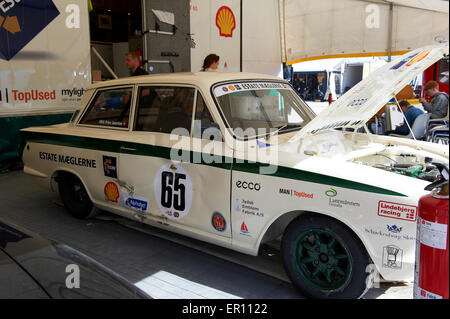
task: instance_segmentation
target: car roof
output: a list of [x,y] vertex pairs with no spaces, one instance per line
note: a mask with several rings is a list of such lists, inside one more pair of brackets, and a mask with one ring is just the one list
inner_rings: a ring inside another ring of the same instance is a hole
[[281,78],[274,76],[262,74],[241,72],[186,72],[184,73],[170,73],[145,75],[123,78],[108,81],[98,82],[92,85],[91,88],[94,89],[115,86],[133,84],[140,84],[155,83],[190,84],[209,87],[214,84],[219,82],[240,80],[240,81],[253,80],[285,81]]

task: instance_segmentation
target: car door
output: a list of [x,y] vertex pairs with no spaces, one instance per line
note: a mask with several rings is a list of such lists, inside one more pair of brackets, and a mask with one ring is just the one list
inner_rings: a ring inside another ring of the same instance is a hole
[[[142,218],[155,220],[161,224],[177,226],[181,230],[204,237],[212,234],[230,238],[230,205],[229,200],[231,165],[220,163],[225,146],[219,135],[220,131],[211,116],[208,107],[197,89],[189,86],[161,85],[150,85],[138,87],[135,123],[132,134],[133,142],[127,143],[121,147],[118,172],[123,191],[122,202],[127,209]],[[207,129],[206,125],[210,126],[217,136],[215,141],[209,138],[202,139],[202,133]],[[209,155],[204,155],[203,150],[208,146]],[[216,162],[210,160],[216,158]]]
[[78,156],[82,153],[85,158],[91,158],[96,160],[96,171],[90,170],[86,172],[78,170],[82,179],[89,189],[92,200],[100,205],[114,210],[121,209],[119,188],[118,186],[119,182],[117,172],[120,145],[129,138],[130,132],[130,119],[133,102],[134,87],[131,85],[117,86],[99,89],[95,94],[86,110],[80,117],[77,127],[86,134],[89,138],[84,138],[83,147],[71,150],[72,154],[67,150],[68,155],[74,155]]

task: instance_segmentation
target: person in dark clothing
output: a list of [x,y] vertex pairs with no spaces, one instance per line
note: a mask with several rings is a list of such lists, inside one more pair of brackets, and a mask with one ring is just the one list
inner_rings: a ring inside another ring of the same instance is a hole
[[125,56],[125,63],[130,72],[131,76],[147,75],[149,73],[140,67],[140,59],[139,55],[135,52],[133,51],[128,53]]
[[386,135],[393,134],[404,135],[408,135],[410,131],[410,130],[409,127],[412,127],[415,121],[418,116],[424,113],[423,111],[411,105],[408,101],[404,100],[402,100],[399,104],[405,117],[408,124],[404,122],[394,130],[392,131],[388,131],[385,133]]
[[435,81],[430,81],[424,86],[424,91],[426,95],[432,98],[430,103],[426,101],[425,97],[420,99],[420,100],[425,110],[431,113],[431,119],[436,119],[445,118],[448,114],[449,96],[444,92],[439,92],[439,84]]

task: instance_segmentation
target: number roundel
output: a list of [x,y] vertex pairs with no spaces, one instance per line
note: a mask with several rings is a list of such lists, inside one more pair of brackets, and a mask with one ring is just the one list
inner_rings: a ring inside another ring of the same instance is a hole
[[164,215],[170,219],[176,220],[185,217],[188,213],[191,207],[192,201],[192,183],[190,177],[182,167],[176,164],[168,163],[160,168],[157,173],[154,180],[154,187],[156,200],[160,209]]

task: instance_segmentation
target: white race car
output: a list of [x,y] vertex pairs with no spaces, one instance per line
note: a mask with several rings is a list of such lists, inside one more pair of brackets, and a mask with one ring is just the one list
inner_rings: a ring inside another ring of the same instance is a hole
[[447,146],[412,140],[356,132],[386,103],[418,74],[448,53],[448,46],[436,45],[412,51],[371,74],[318,116],[301,100],[287,82],[275,77],[254,74],[204,72],[141,76],[94,84],[87,91],[69,123],[45,127],[37,127],[21,130],[25,140],[23,153],[24,171],[53,189],[57,188],[67,210],[76,217],[87,218],[97,209],[102,209],[161,228],[252,255],[257,255],[261,244],[281,238],[281,248],[285,269],[294,285],[308,296],[316,298],[358,298],[367,290],[366,279],[376,270],[387,281],[409,281],[414,274],[416,226],[418,199],[427,192],[423,190],[438,174],[433,162],[448,163],[449,155]]

